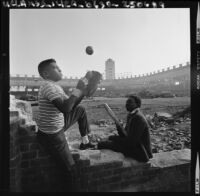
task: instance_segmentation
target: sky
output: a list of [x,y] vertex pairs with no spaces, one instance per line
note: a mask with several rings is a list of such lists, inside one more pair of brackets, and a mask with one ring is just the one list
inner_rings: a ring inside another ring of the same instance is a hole
[[[50,58],[54,58],[61,69],[64,76],[81,77],[89,70],[94,70],[105,73],[105,61],[110,58],[115,61],[115,67],[116,77],[126,74],[136,75],[148,73],[185,63],[190,60],[190,26],[189,9],[183,8],[173,8],[141,9],[136,9],[10,9],[10,74],[14,76],[15,74],[32,76],[33,75],[39,76],[37,68],[39,63],[43,60]],[[84,50],[88,45],[92,46],[95,52],[91,55],[87,55]]]

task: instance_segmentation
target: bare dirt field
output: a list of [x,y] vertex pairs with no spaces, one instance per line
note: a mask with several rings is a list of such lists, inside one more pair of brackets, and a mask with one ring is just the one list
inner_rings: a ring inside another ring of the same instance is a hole
[[[114,123],[109,116],[102,105],[103,103],[107,103],[112,109],[118,118],[125,123],[126,119],[127,112],[125,108],[125,103],[127,98],[110,98],[96,97],[92,99],[87,99],[83,100],[81,104],[86,108],[88,119],[91,125],[92,133],[91,139],[95,142],[99,140],[103,139],[113,134],[117,134]],[[160,123],[156,128],[150,128],[151,139],[152,143],[152,148],[154,153],[164,151],[170,151],[176,149],[182,149],[191,147],[191,121],[190,117],[180,118],[180,122],[173,124]],[[190,105],[190,97],[177,97],[173,98],[162,98],[146,99],[142,99],[142,105],[141,110],[145,115],[149,115],[153,116],[157,112],[166,112],[172,114],[172,115],[185,109]],[[78,129],[77,123],[70,128],[66,133],[69,142],[80,141],[80,135]],[[36,107],[32,107],[33,111],[33,118],[37,123],[38,106],[34,106]],[[105,123],[103,125],[99,122],[103,121]],[[75,142],[75,148],[77,148],[77,142]]]
[[[119,119],[125,120],[126,118],[127,112],[125,108],[125,103],[127,99],[128,98],[103,98],[97,97],[99,98],[94,98],[94,100],[84,100],[82,103],[85,107],[87,111],[89,121],[92,123],[100,119],[111,119],[103,107],[100,106],[104,103],[107,103],[112,109],[115,113]],[[177,97],[175,98],[164,98],[146,99],[142,99],[142,104],[141,108],[142,112],[146,115],[147,114],[152,115],[156,112],[167,112],[173,114],[184,109],[190,105],[190,98],[188,97]]]

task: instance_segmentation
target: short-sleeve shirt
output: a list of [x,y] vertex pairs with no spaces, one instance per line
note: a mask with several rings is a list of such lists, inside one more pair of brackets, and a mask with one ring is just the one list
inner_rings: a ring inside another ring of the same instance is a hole
[[64,126],[64,116],[62,112],[58,110],[58,108],[51,102],[57,98],[61,98],[63,100],[67,98],[69,98],[65,93],[61,86],[52,81],[45,81],[43,85],[40,87],[38,95],[39,101],[39,109],[38,122],[37,122],[39,130],[45,133],[49,134],[53,134],[59,132]]

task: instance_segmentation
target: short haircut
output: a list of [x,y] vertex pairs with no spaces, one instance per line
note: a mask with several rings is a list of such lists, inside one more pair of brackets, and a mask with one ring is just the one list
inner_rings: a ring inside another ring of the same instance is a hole
[[52,63],[56,63],[56,60],[54,59],[47,59],[39,63],[38,67],[38,71],[41,77],[43,77],[43,72],[47,69],[51,62]]
[[141,107],[141,98],[139,96],[132,94],[127,97],[130,99],[134,99],[136,104],[137,104],[138,107]]

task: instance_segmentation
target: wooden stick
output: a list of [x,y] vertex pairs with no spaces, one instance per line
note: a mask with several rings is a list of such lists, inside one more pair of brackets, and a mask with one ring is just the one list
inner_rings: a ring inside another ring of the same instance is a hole
[[105,103],[103,105],[109,115],[114,121],[117,125],[121,125],[120,124],[118,119],[112,110],[108,105],[109,104]]
[[112,110],[108,105],[109,104],[105,103],[103,105],[109,115],[114,121],[117,125],[121,127],[120,131],[126,136],[127,136],[127,134],[123,127],[120,123],[118,119]]

